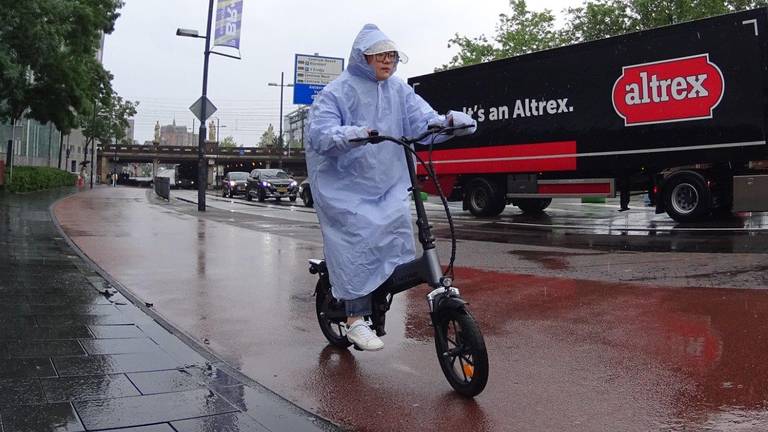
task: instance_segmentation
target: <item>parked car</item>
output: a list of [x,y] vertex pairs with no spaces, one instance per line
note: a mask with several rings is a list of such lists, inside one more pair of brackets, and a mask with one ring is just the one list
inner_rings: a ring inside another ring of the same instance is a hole
[[300,183],[299,187],[299,191],[298,193],[306,207],[313,207],[314,202],[312,196],[311,189],[308,177]]
[[245,195],[247,191],[248,177],[248,173],[246,172],[233,171],[226,174],[222,179],[222,197],[233,197],[236,195]]
[[292,202],[296,201],[298,194],[298,184],[289,174],[282,170],[278,169],[255,169],[249,174],[246,197],[249,201],[256,197],[260,202],[264,202],[268,198],[273,198],[279,201],[283,198],[287,198]]

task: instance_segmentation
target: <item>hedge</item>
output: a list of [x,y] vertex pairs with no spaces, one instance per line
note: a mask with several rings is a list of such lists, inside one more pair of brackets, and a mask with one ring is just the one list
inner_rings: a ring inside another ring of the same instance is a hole
[[76,184],[77,175],[56,168],[44,167],[13,166],[13,181],[9,183],[9,170],[6,168],[6,189],[12,192],[27,192],[47,189],[64,186],[72,186]]

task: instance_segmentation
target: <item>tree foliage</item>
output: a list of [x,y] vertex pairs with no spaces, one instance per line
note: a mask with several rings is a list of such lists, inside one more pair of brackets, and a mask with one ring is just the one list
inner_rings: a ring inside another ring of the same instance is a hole
[[768,0],[605,0],[587,1],[582,7],[567,9],[569,22],[565,30],[571,42],[587,41],[642,30],[749,9],[768,5]]
[[272,147],[278,145],[277,138],[276,134],[275,134],[273,125],[269,124],[268,128],[262,135],[259,142],[258,147]]
[[78,114],[82,114],[94,100],[107,93],[111,93],[111,76],[102,66],[96,57],[102,35],[113,31],[118,9],[122,6],[122,0],[0,0],[0,102],[0,120],[17,119],[26,111],[28,116],[42,122],[53,122],[58,129],[67,132],[79,124]]
[[[99,99],[95,106],[91,105],[80,118],[81,121],[80,126],[83,131],[83,135],[88,138],[87,145],[97,140],[101,144],[108,144],[121,141],[126,135],[126,130],[129,125],[128,119],[136,114],[137,110],[138,102],[125,101],[119,96],[110,92]],[[95,116],[93,111],[95,107],[96,111]]]
[[450,62],[437,70],[459,67],[527,53],[574,43],[588,41],[731,12],[749,9],[768,5],[768,0],[586,0],[581,7],[565,9],[566,24],[561,28],[555,28],[555,18],[552,12],[546,9],[540,12],[529,10],[525,0],[509,0],[511,14],[501,14],[493,38],[482,35],[475,37],[456,35],[449,41],[449,47],[455,46],[460,49]]
[[234,137],[230,136],[225,136],[227,137],[223,138],[219,146],[223,148],[234,148],[238,147],[238,145],[235,140]]
[[527,53],[554,47],[562,44],[561,35],[555,28],[555,17],[551,11],[547,9],[541,12],[530,11],[525,0],[510,0],[511,14],[500,14],[494,37],[490,39],[484,35],[472,38],[456,34],[453,38],[449,40],[448,47],[457,46],[459,51],[448,64],[442,66],[443,70]]

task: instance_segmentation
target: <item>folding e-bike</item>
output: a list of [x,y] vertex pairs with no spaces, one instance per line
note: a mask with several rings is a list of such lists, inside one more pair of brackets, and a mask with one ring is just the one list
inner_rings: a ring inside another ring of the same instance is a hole
[[[432,324],[434,328],[436,352],[441,368],[450,385],[461,395],[472,397],[482,392],[487,383],[489,368],[485,343],[476,321],[470,313],[466,302],[460,297],[459,290],[453,286],[453,264],[456,244],[452,221],[446,198],[435,178],[431,165],[424,162],[412,148],[412,144],[420,142],[431,135],[450,134],[460,128],[448,127],[431,127],[428,131],[414,138],[382,136],[373,130],[368,138],[356,139],[352,141],[375,143],[390,141],[400,145],[404,148],[407,167],[409,171],[417,216],[418,238],[423,250],[422,256],[396,267],[391,276],[374,291],[372,298],[371,328],[380,336],[385,335],[385,315],[392,305],[393,295],[425,283],[432,289],[426,297]],[[317,318],[322,332],[331,345],[341,348],[346,348],[353,344],[346,338],[346,315],[344,301],[335,299],[332,294],[328,270],[324,260],[311,259],[309,271],[320,276],[315,290]],[[418,159],[436,185],[445,209],[451,233],[452,247],[450,263],[445,273],[442,271],[435,247],[435,242],[423,203],[414,163],[414,156]]]

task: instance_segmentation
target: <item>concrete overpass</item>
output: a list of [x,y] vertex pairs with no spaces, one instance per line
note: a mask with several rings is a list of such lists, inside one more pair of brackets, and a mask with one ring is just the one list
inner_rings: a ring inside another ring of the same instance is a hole
[[[235,170],[240,171],[250,171],[256,168],[276,168],[281,166],[285,170],[297,176],[306,176],[306,166],[304,149],[290,149],[290,156],[287,151],[283,154],[274,148],[251,147],[221,148],[214,142],[207,142],[204,156],[209,166],[209,174],[208,183],[212,186],[216,181],[216,176],[221,176],[226,172]],[[157,171],[158,164],[173,164],[193,161],[198,159],[198,147],[186,146],[140,145],[117,145],[99,146],[97,160],[97,172],[102,182],[107,182],[106,175],[110,173],[112,164],[141,162],[153,164],[153,176]]]

